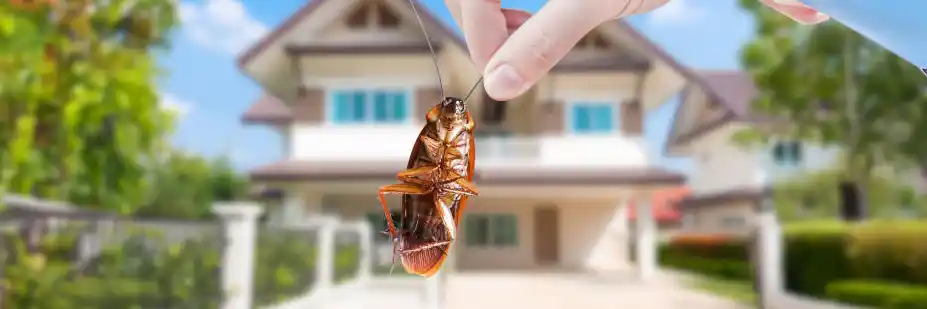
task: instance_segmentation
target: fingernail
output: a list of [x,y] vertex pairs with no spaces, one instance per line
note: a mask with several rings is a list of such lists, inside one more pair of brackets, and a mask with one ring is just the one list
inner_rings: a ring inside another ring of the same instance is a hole
[[504,64],[499,66],[487,74],[485,86],[486,92],[493,97],[509,99],[517,96],[527,90],[527,82],[510,64]]

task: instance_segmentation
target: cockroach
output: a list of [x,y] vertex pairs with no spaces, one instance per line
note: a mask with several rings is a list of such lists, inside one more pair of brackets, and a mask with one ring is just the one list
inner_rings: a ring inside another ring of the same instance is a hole
[[[458,226],[468,197],[478,196],[478,190],[472,182],[476,158],[473,132],[475,123],[467,108],[466,101],[480,83],[481,77],[463,100],[453,97],[446,97],[426,114],[426,122],[414,143],[406,169],[397,174],[398,183],[381,187],[377,193],[386,218],[389,234],[393,242],[394,261],[397,255],[403,267],[409,273],[429,277],[435,274],[443,264],[452,243],[456,239]],[[401,194],[401,215],[399,227],[394,226],[385,198],[385,194]],[[443,96],[444,90],[437,58],[426,30],[416,9],[414,0],[409,1],[421,27],[433,58]]]

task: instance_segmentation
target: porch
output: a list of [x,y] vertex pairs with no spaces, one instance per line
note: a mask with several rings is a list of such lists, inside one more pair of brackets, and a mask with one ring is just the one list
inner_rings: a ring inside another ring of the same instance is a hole
[[[631,242],[636,245],[637,260],[642,261],[636,269],[640,279],[646,280],[653,276],[656,266],[656,228],[648,200],[651,192],[679,184],[672,178],[656,181],[653,174],[618,173],[610,174],[598,171],[599,179],[576,177],[581,171],[571,170],[570,182],[551,178],[552,171],[534,170],[535,178],[526,177],[517,181],[501,181],[492,174],[482,173],[484,180],[477,182],[481,195],[470,199],[456,241],[445,269],[455,271],[555,269],[594,273],[635,270],[628,260],[628,247]],[[393,182],[388,177],[368,177],[364,179],[339,180],[293,179],[269,184],[284,191],[280,205],[268,210],[269,219],[282,225],[297,224],[318,216],[331,216],[350,221],[366,221],[372,224],[375,235],[374,261],[387,265],[392,259],[392,245],[387,237],[378,233],[386,228],[383,214],[375,193],[380,186]],[[637,207],[636,213],[644,214],[632,233],[627,217],[629,204]],[[399,196],[388,196],[388,207],[398,213],[400,205]],[[504,175],[512,177],[516,172]]]

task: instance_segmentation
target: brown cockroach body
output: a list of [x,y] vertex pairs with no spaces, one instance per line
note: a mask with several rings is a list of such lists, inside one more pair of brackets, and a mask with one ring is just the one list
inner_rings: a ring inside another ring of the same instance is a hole
[[[456,237],[459,223],[468,197],[479,195],[472,181],[474,168],[475,152],[473,133],[474,123],[463,101],[457,98],[447,97],[427,114],[426,123],[414,144],[406,170],[396,174],[401,183],[381,187],[378,193],[379,199],[387,218],[388,226],[403,267],[407,272],[428,277],[436,273],[444,262],[451,244]],[[394,227],[384,194],[403,194],[400,227]]]

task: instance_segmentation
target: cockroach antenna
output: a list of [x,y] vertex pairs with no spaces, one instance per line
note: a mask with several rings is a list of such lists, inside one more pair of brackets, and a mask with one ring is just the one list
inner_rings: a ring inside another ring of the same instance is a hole
[[409,0],[412,9],[423,33],[432,56],[433,61],[437,75],[442,96],[445,96],[445,92],[440,70],[438,63],[437,56],[434,49],[426,28],[417,9],[415,4],[416,0]]
[[476,88],[480,85],[483,80],[483,77],[481,76],[474,85],[469,91],[465,98],[464,97],[463,102],[467,102],[467,101],[471,95],[472,95]]

